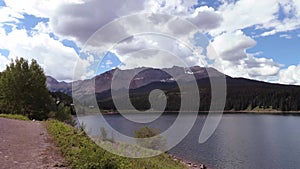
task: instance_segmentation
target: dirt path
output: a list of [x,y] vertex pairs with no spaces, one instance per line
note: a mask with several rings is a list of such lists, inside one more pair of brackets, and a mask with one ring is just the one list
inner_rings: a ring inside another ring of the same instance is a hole
[[59,169],[63,169],[64,160],[50,138],[46,131],[45,127],[42,122],[24,121],[0,118],[0,169]]

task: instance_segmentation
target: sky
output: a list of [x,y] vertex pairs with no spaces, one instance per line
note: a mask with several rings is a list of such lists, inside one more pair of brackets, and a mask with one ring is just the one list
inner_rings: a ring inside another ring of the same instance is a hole
[[[300,85],[300,0],[270,0],[266,1],[250,0],[145,0],[47,0],[0,0],[0,71],[5,70],[7,64],[14,58],[23,57],[29,60],[34,59],[43,67],[45,73],[61,81],[69,81],[88,78],[116,67],[124,69],[146,66],[153,67],[192,66],[196,65],[214,68],[232,77],[241,77],[276,83]],[[80,72],[80,76],[74,76],[74,72]]]

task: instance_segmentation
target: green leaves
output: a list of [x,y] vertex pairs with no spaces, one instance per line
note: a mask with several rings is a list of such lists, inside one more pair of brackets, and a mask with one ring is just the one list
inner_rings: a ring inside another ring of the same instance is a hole
[[3,113],[21,114],[30,117],[30,118],[40,120],[48,118],[49,109],[50,105],[50,98],[49,93],[46,86],[46,78],[44,74],[43,70],[34,59],[30,63],[26,60],[22,58],[18,59],[18,57],[14,62],[13,59],[4,72],[1,73],[0,78],[0,111]]

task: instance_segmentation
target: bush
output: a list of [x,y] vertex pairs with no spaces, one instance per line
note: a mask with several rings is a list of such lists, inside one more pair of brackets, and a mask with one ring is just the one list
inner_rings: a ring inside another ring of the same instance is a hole
[[100,128],[101,135],[101,139],[105,141],[106,139],[107,141],[107,132],[105,128],[103,127]]
[[[136,131],[134,136],[135,136],[137,144],[143,147],[155,150],[161,150],[161,151],[165,150],[167,142],[165,141],[167,140],[158,134],[160,133],[158,129],[152,129],[148,127],[143,127]],[[143,139],[143,138],[147,138],[148,139]]]
[[75,126],[75,122],[71,114],[71,111],[69,106],[66,106],[62,103],[57,106],[57,111],[54,111],[50,112],[50,113],[49,117],[52,118],[56,119],[62,122],[64,122],[73,126]]

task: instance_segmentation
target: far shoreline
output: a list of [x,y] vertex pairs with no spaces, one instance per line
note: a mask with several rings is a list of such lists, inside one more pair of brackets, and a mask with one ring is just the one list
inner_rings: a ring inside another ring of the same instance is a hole
[[[209,113],[213,115],[214,114],[222,114],[226,115],[235,114],[242,114],[265,115],[287,115],[300,116],[300,111],[288,111],[270,110],[242,110],[238,111],[232,110],[228,110],[224,111],[198,111],[198,115],[208,115]],[[104,115],[119,115],[123,114],[117,111],[109,111],[105,110],[103,113],[103,110],[100,110],[100,113]],[[76,114],[76,116],[82,116],[100,114],[94,112],[92,113]],[[177,114],[180,112],[176,111],[165,111],[164,114]],[[136,113],[131,113],[131,110],[124,110],[129,114],[138,114]],[[154,113],[160,113],[162,112],[156,111],[149,111],[147,112]],[[183,111],[183,113],[195,113],[192,111]],[[141,114],[145,113],[145,114],[147,113],[143,112],[139,114]]]

